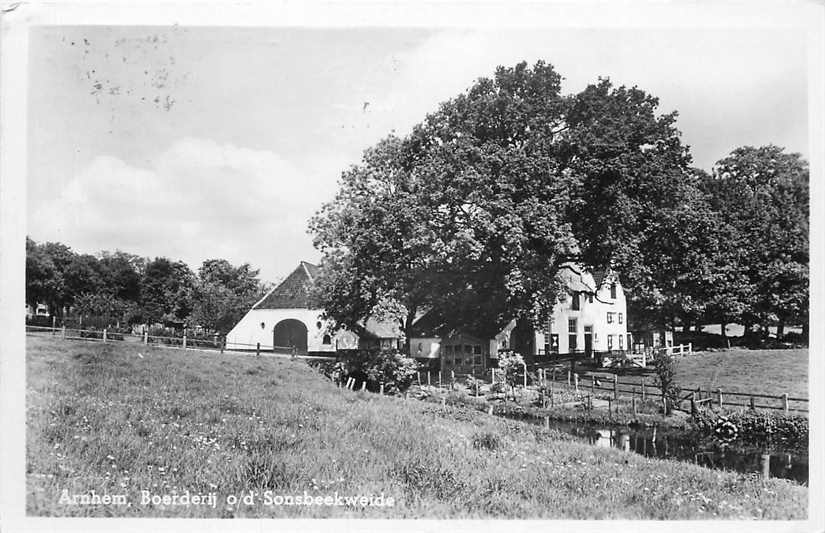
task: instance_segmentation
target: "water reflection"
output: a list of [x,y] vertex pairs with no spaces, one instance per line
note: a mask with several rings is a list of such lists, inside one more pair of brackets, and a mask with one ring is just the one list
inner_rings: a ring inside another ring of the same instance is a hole
[[633,429],[625,427],[611,428],[551,422],[553,426],[576,436],[596,446],[616,448],[641,454],[650,457],[667,458],[690,462],[704,467],[748,473],[767,474],[771,477],[789,479],[804,484],[808,483],[808,458],[805,454],[782,452],[766,453],[764,449],[758,447],[732,446],[725,445],[715,440],[703,438],[693,433],[682,432],[668,433],[655,428],[645,428]]

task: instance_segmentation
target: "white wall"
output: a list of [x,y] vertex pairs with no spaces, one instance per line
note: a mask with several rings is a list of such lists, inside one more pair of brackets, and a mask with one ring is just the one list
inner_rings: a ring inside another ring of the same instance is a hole
[[[621,285],[617,282],[616,298],[612,300],[610,292],[610,284],[606,283],[601,288],[591,304],[585,295],[579,295],[580,310],[571,310],[572,298],[569,294],[565,301],[557,303],[552,314],[553,320],[550,333],[559,334],[559,353],[569,353],[569,343],[568,320],[576,317],[577,350],[584,350],[584,326],[593,326],[593,351],[606,351],[608,347],[608,335],[613,335],[613,350],[628,349],[627,342],[627,317],[625,296]],[[537,348],[542,348],[545,343],[544,334],[539,332],[536,339]],[[584,280],[590,287],[595,285],[591,275],[583,274]],[[607,322],[607,312],[614,312],[612,324]],[[619,342],[619,335],[623,336],[620,349]],[[622,316],[622,322],[619,324],[619,312]]]
[[[321,319],[322,311],[306,309],[251,309],[227,335],[227,349],[254,349],[257,343],[261,343],[261,349],[272,349],[273,343],[273,330],[277,323],[286,319],[293,319],[300,320],[307,327],[308,345],[308,352],[335,352],[335,336],[331,339],[332,343],[328,345],[323,344],[323,337],[326,332],[326,322]],[[317,327],[320,321],[321,327]]]

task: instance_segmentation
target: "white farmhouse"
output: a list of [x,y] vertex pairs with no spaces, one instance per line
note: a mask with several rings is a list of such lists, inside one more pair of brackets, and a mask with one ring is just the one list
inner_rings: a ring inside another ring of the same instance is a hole
[[411,354],[422,362],[429,361],[430,367],[448,373],[482,375],[488,368],[497,366],[498,353],[503,350],[513,350],[521,354],[529,361],[551,358],[555,355],[579,354],[591,358],[627,350],[633,345],[628,333],[625,295],[617,275],[610,271],[597,273],[595,276],[572,264],[562,266],[560,274],[566,289],[560,296],[547,323],[539,330],[513,320],[506,324],[500,324],[495,331],[460,331],[449,327],[449,317],[440,317],[430,313],[424,315],[413,325],[410,344]]
[[399,327],[371,319],[356,331],[339,330],[333,334],[329,332],[329,323],[323,319],[324,310],[310,305],[309,292],[318,274],[318,267],[302,260],[298,267],[277,286],[267,293],[232,329],[226,336],[226,348],[232,350],[260,350],[301,354],[333,354],[340,350],[351,350],[361,348],[397,348],[400,335]]

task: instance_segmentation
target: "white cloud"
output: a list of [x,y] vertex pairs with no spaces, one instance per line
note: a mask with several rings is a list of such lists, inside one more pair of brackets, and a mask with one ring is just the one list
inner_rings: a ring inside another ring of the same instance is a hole
[[318,207],[318,200],[329,186],[270,151],[244,148],[205,139],[185,138],[175,143],[159,156],[149,168],[140,168],[112,156],[98,156],[71,181],[57,199],[40,208],[31,220],[30,234],[37,240],[59,240],[79,251],[93,253],[106,249],[118,249],[152,257],[162,255],[186,261],[195,269],[206,258],[221,257],[236,263],[249,262],[260,268],[265,279],[275,279],[314,251],[305,232],[307,220]]

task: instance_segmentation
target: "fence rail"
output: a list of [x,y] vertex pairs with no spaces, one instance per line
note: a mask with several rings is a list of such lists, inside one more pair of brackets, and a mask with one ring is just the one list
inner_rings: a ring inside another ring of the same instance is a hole
[[92,342],[113,343],[127,343],[157,346],[173,349],[193,350],[224,353],[255,353],[259,355],[263,353],[275,353],[299,358],[320,359],[334,359],[334,356],[312,355],[298,354],[295,347],[241,343],[233,342],[230,348],[226,347],[225,338],[212,340],[196,337],[175,337],[155,335],[149,335],[147,331],[142,334],[111,332],[107,329],[82,329],[67,327],[53,327],[26,325],[26,333],[36,334],[41,333],[60,337],[66,340],[79,340]]
[[[794,412],[808,413],[808,398],[792,397],[786,393],[781,395],[773,395],[758,393],[726,392],[719,388],[713,390],[700,388],[682,390],[689,393],[679,400],[679,404],[686,401],[692,401],[696,403],[706,403],[712,407],[743,407],[753,409],[783,410],[785,413]],[[589,390],[593,396],[597,391],[612,393],[614,401],[619,399],[619,394],[630,395],[631,398],[639,397],[644,398],[649,397],[662,398],[663,394],[655,385],[647,383],[644,377],[641,383],[635,382],[619,381],[617,376],[613,373],[612,378],[598,377],[594,374],[579,375],[568,370],[566,378],[557,379],[558,372],[552,372],[549,381],[565,383],[578,392]],[[751,399],[748,403],[733,402],[725,400],[728,396]],[[756,403],[757,398],[765,400],[775,400],[778,404]],[[539,380],[548,380],[546,368]]]

